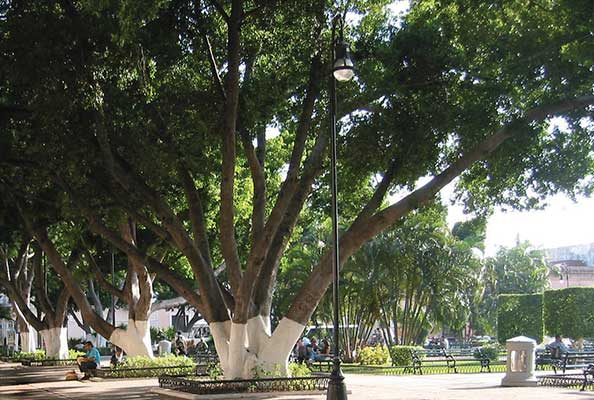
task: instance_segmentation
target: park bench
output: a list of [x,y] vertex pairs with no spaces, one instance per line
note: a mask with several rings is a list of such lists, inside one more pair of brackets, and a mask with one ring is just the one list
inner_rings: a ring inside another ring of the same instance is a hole
[[307,365],[312,371],[323,372],[331,372],[333,364],[333,355],[320,355],[317,360],[306,360]]
[[[584,380],[582,386],[579,391],[584,391],[586,387],[594,384],[594,364],[590,364],[583,370]],[[590,376],[591,378],[588,377]]]
[[78,364],[76,359],[63,359],[47,358],[45,359],[25,359],[21,361],[21,365],[34,367],[35,366],[40,366],[44,367],[49,366],[69,366]]
[[414,374],[423,374],[423,367],[427,368],[432,367],[448,367],[448,372],[450,363],[449,358],[443,349],[436,349],[414,350],[411,349],[412,364],[404,368],[404,373],[411,372]]
[[536,350],[535,367],[537,371],[539,369],[544,370],[548,366],[552,366],[556,359],[560,357],[554,357],[554,354],[548,349],[543,350]]
[[554,359],[552,366],[556,375],[559,369],[564,375],[567,370],[582,369],[586,369],[592,364],[594,364],[594,352],[566,352],[558,359]]
[[192,357],[196,364],[203,365],[211,364],[219,362],[219,358],[217,353],[200,353],[198,352],[194,354],[193,353]]
[[448,367],[454,370],[455,373],[457,373],[457,362],[475,361],[479,361],[480,365],[480,372],[491,372],[491,361],[487,355],[483,353],[481,349],[476,350],[470,348],[466,349],[462,349],[456,350],[453,349],[446,351],[446,353],[450,361]]
[[429,368],[433,367],[441,368],[446,367],[448,372],[452,371],[458,373],[459,362],[471,361],[480,363],[480,372],[491,372],[490,365],[490,359],[481,353],[480,358],[476,358],[472,349],[455,349],[450,350],[440,349],[428,349],[426,350],[411,350],[412,364],[404,368],[404,373],[409,372],[423,374],[423,368]]

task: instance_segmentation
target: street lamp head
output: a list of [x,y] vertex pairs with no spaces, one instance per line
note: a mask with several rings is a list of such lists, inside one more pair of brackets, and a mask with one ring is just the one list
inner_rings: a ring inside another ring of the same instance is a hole
[[340,41],[336,44],[335,51],[336,57],[333,64],[333,74],[336,80],[341,81],[347,81],[351,80],[354,76],[354,65],[350,53],[348,46],[344,41]]

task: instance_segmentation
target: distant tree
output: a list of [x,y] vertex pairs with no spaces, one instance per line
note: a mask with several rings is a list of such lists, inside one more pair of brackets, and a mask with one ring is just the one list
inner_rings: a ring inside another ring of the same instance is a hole
[[483,289],[480,300],[479,314],[481,315],[481,326],[486,332],[495,333],[497,307],[496,300],[499,294],[523,294],[542,293],[548,286],[548,269],[544,253],[533,248],[529,242],[524,241],[511,248],[500,248],[495,256],[487,259],[482,277]]

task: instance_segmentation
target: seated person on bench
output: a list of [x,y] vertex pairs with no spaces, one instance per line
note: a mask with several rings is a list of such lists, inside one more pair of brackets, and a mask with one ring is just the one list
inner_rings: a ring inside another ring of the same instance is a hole
[[561,358],[561,356],[569,351],[568,347],[563,343],[562,338],[559,334],[555,336],[555,341],[547,345],[547,347],[551,352],[551,356],[554,358]]
[[84,345],[84,349],[86,352],[85,356],[78,357],[77,360],[79,367],[80,371],[84,373],[84,377],[81,379],[86,380],[90,378],[92,372],[93,372],[100,367],[100,354],[96,347],[94,347],[92,341],[87,341]]

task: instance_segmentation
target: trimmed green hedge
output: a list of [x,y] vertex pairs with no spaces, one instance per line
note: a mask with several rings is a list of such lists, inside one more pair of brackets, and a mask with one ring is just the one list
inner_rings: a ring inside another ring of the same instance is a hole
[[389,347],[389,351],[392,361],[392,365],[397,366],[408,366],[412,364],[412,357],[411,350],[423,350],[423,348],[418,346],[403,346],[397,345],[399,346],[393,346]]
[[558,290],[552,290],[544,292],[544,318],[547,334],[553,336],[557,334],[573,338],[588,337],[594,337],[594,288],[586,287],[577,287]]
[[497,321],[497,331],[498,341],[503,344],[508,339],[519,336],[525,336],[533,338],[540,344],[543,340],[544,327],[543,320],[543,295],[539,293],[535,294],[503,294],[498,296]]

